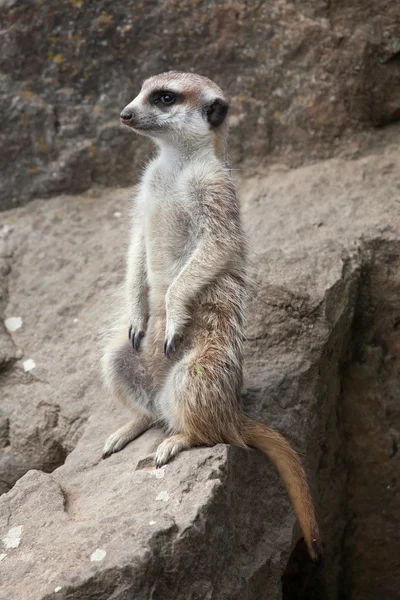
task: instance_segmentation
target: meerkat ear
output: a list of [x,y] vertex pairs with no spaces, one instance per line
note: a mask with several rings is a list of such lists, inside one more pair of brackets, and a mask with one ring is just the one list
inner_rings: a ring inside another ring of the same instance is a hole
[[208,122],[213,128],[217,127],[223,123],[227,114],[229,106],[227,102],[221,98],[217,98],[205,107],[205,114]]

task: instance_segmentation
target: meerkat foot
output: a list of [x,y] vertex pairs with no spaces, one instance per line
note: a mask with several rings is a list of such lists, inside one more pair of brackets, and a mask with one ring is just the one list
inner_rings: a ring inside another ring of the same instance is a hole
[[153,422],[152,418],[146,415],[142,415],[137,419],[133,420],[119,429],[114,433],[108,437],[103,448],[102,457],[104,459],[108,457],[112,454],[120,451],[131,441],[136,438],[147,430]]
[[190,440],[186,435],[182,434],[178,434],[170,437],[163,441],[158,447],[156,452],[155,461],[156,468],[159,468],[168,463],[170,459],[177,455],[181,451],[189,448],[193,446],[192,442]]

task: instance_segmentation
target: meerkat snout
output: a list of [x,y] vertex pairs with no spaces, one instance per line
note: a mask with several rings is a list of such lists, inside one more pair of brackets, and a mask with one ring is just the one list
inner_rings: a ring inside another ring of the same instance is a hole
[[120,116],[121,121],[125,124],[127,124],[132,120],[133,116],[133,112],[129,110],[124,109],[121,113]]

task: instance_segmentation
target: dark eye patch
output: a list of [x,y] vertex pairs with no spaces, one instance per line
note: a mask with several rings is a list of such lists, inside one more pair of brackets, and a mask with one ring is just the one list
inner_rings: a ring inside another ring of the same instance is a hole
[[163,110],[175,104],[183,99],[183,95],[166,89],[161,89],[155,91],[150,94],[149,99],[150,104],[155,105],[159,108]]

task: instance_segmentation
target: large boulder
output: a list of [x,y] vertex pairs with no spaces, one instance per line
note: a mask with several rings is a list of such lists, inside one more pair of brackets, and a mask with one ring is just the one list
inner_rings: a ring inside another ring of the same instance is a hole
[[[400,4],[389,0],[333,2],[326,0],[295,2],[284,0],[217,2],[202,0],[95,0],[60,0],[56,2],[1,0],[0,7],[0,105],[2,119],[0,134],[0,159],[2,167],[2,184],[0,188],[0,209],[23,204],[34,197],[44,197],[63,192],[78,193],[96,183],[115,186],[131,184],[143,160],[143,144],[119,124],[119,113],[139,90],[142,80],[152,74],[172,69],[195,71],[215,79],[232,98],[231,124],[235,131],[232,147],[235,163],[258,165],[267,159],[296,164],[339,153],[351,155],[371,145],[371,129],[400,119]],[[348,134],[355,131],[365,132],[357,139],[349,141]]]
[[399,416],[397,367],[399,354],[397,291],[400,254],[398,205],[400,160],[395,145],[352,162],[336,159],[292,170],[278,165],[261,175],[240,180],[239,193],[251,246],[252,297],[248,313],[244,399],[247,412],[281,430],[303,455],[317,507],[327,556],[325,570],[310,565],[289,502],[273,467],[258,453],[222,446],[189,450],[157,472],[151,459],[163,432],[153,429],[104,462],[100,458],[104,438],[130,417],[122,408],[110,406],[100,385],[98,358],[100,331],[109,313],[107,298],[123,276],[129,217],[129,193],[118,190],[37,201],[3,214],[9,267],[4,269],[4,320],[16,330],[6,333],[9,352],[1,374],[2,404],[1,480],[7,493],[0,498],[0,598],[5,600],[94,599],[250,600],[292,598],[338,599],[347,595],[358,599],[395,598],[400,582],[398,451]]

